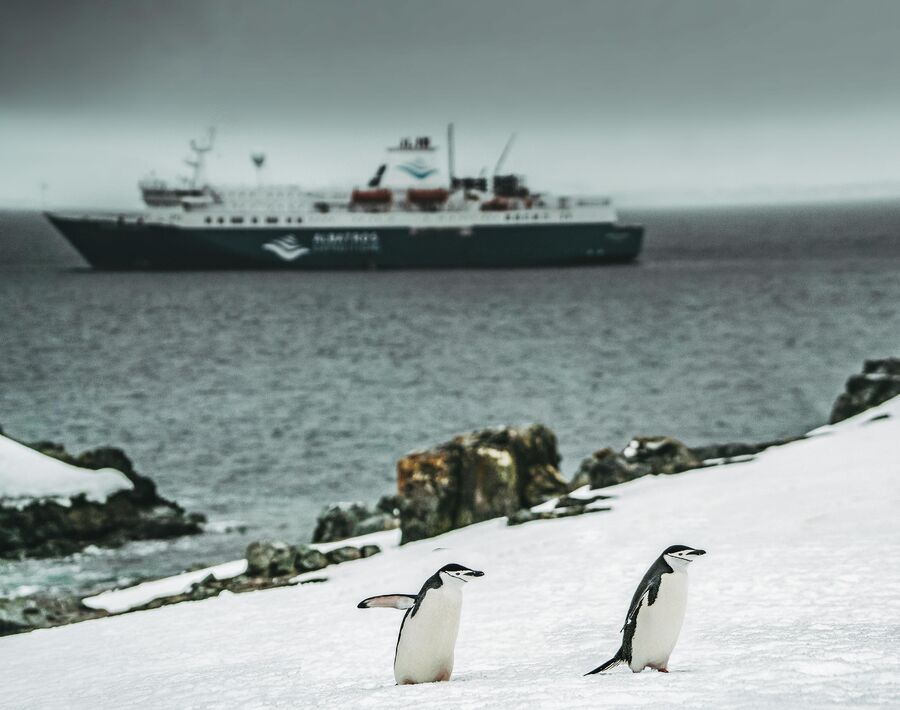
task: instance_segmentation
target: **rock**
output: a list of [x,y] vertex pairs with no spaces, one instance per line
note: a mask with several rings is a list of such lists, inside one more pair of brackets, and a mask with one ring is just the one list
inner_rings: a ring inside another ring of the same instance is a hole
[[361,557],[365,558],[370,557],[381,552],[381,549],[378,545],[371,544],[365,545],[360,548]]
[[68,454],[60,444],[44,441],[27,444],[31,448],[70,464],[94,470],[107,467],[119,469],[132,483],[134,489],[117,491],[104,502],[89,501],[83,495],[72,498],[68,506],[52,500],[36,500],[21,508],[0,506],[0,558],[46,557],[68,555],[89,545],[116,546],[132,540],[164,539],[200,533],[205,519],[202,515],[187,513],[175,503],[159,496],[152,480],[135,472],[131,460],[119,449],[107,447],[87,451],[76,457]]
[[296,548],[296,553],[294,563],[295,568],[298,573],[302,573],[319,570],[327,566],[330,562],[323,553],[316,549],[305,545],[301,545]]
[[672,437],[666,436],[652,436],[648,437],[634,437],[621,453],[630,465],[642,465],[649,468],[648,472],[655,475],[677,473],[699,467],[702,463],[684,443]]
[[338,564],[349,561],[357,560],[361,558],[362,554],[359,548],[351,546],[343,546],[325,553],[325,556],[330,564]]
[[880,404],[900,394],[900,358],[893,357],[865,361],[862,373],[853,375],[847,380],[844,392],[839,395],[834,405],[829,422],[834,424]]
[[790,437],[782,439],[756,443],[736,443],[714,444],[689,448],[694,457],[704,462],[712,460],[722,460],[723,464],[729,459],[752,456],[770,447],[783,445],[804,437]]
[[507,522],[509,526],[519,525],[537,520],[549,520],[575,516],[589,513],[606,512],[612,509],[608,507],[597,507],[589,508],[585,506],[572,506],[574,507],[556,508],[550,511],[533,511],[529,509],[523,509],[516,512],[508,517]]
[[312,541],[315,543],[336,541],[367,534],[393,529],[399,526],[399,520],[395,511],[394,496],[385,496],[379,502],[374,510],[359,502],[345,503],[336,503],[325,507],[318,517]]
[[280,541],[257,541],[249,544],[246,551],[246,556],[248,565],[247,572],[250,576],[275,577],[293,575],[295,571],[295,565],[296,549],[287,543]]
[[99,610],[92,610],[82,605],[79,597],[70,595],[55,597],[42,594],[8,599],[0,598],[0,636],[56,626],[107,616],[107,612]]
[[626,482],[647,474],[651,471],[647,466],[631,463],[621,454],[616,453],[610,448],[605,448],[597,451],[590,457],[583,460],[569,487],[574,490],[588,484],[592,488],[602,488]]
[[526,428],[487,429],[459,436],[432,449],[411,453],[397,462],[397,474],[402,543],[433,536],[477,522],[514,513],[521,508],[527,508],[566,492],[568,486],[557,469],[560,460],[555,434],[544,426],[534,425]]

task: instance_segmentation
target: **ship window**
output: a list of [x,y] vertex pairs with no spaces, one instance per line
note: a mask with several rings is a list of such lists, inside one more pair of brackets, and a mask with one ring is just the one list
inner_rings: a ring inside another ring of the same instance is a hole
[[207,224],[211,224],[212,222],[212,218],[208,216],[205,219],[205,223]]
[[286,222],[290,224],[292,222],[292,218],[290,217],[286,217]]
[[258,223],[258,219],[257,217],[253,217],[251,220],[252,223],[254,224]]
[[224,223],[224,219],[223,217],[219,217],[217,220],[217,221],[219,224],[223,224]]
[[297,217],[296,219],[297,223],[302,223],[303,220],[302,217]]
[[279,218],[270,216],[265,218],[265,220],[267,224],[276,224],[278,223],[278,219]]
[[230,220],[232,224],[243,224],[244,220],[244,218],[239,216],[235,216],[230,218],[232,219]]

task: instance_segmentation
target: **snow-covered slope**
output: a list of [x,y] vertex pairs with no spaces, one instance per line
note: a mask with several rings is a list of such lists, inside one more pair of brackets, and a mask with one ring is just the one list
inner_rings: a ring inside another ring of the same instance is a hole
[[[900,398],[813,437],[763,453],[754,461],[664,477],[647,477],[615,488],[614,512],[508,527],[496,520],[326,570],[329,582],[207,600],[0,639],[0,707],[190,707],[448,707],[777,707],[896,704],[900,691]],[[401,611],[355,609],[358,600],[376,593],[415,592],[426,576],[449,558],[485,571],[487,576],[467,586],[452,682],[415,686],[394,686],[391,663]],[[704,547],[710,554],[694,563],[685,626],[666,675],[648,671],[636,676],[624,669],[589,678],[581,675],[614,653],[631,592],[656,554],[673,542]]]
[[113,493],[119,490],[132,488],[132,484],[124,474],[114,469],[89,470],[73,466],[41,453],[0,434],[0,505],[23,505],[34,499],[54,499],[64,504],[72,497],[83,494],[90,500],[101,502]]

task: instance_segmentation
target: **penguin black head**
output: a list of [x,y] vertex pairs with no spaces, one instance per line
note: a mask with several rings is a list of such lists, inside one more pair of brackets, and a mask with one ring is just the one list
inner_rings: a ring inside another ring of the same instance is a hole
[[695,558],[706,554],[705,550],[694,548],[684,545],[673,545],[664,550],[661,556],[667,562],[676,564],[680,566],[685,566],[694,560]]
[[450,563],[438,570],[438,574],[442,580],[452,580],[464,583],[475,577],[480,577],[485,574],[481,571],[473,570],[457,563]]

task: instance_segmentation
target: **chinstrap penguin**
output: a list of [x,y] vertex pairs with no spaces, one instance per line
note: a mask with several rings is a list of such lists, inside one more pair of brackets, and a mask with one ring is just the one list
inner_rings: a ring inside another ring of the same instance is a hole
[[358,604],[358,608],[384,607],[406,610],[399,632],[395,650],[394,669],[396,682],[401,685],[449,680],[453,670],[455,642],[457,638],[462,599],[462,589],[471,578],[481,577],[484,573],[453,563],[441,568],[424,583],[418,594],[392,594],[369,597]]
[[685,614],[688,583],[687,568],[693,559],[706,553],[702,550],[683,545],[675,545],[666,549],[654,562],[644,576],[634,594],[623,628],[624,633],[621,646],[612,658],[585,675],[600,673],[623,663],[636,673],[648,667],[668,673],[668,661],[679,635]]

